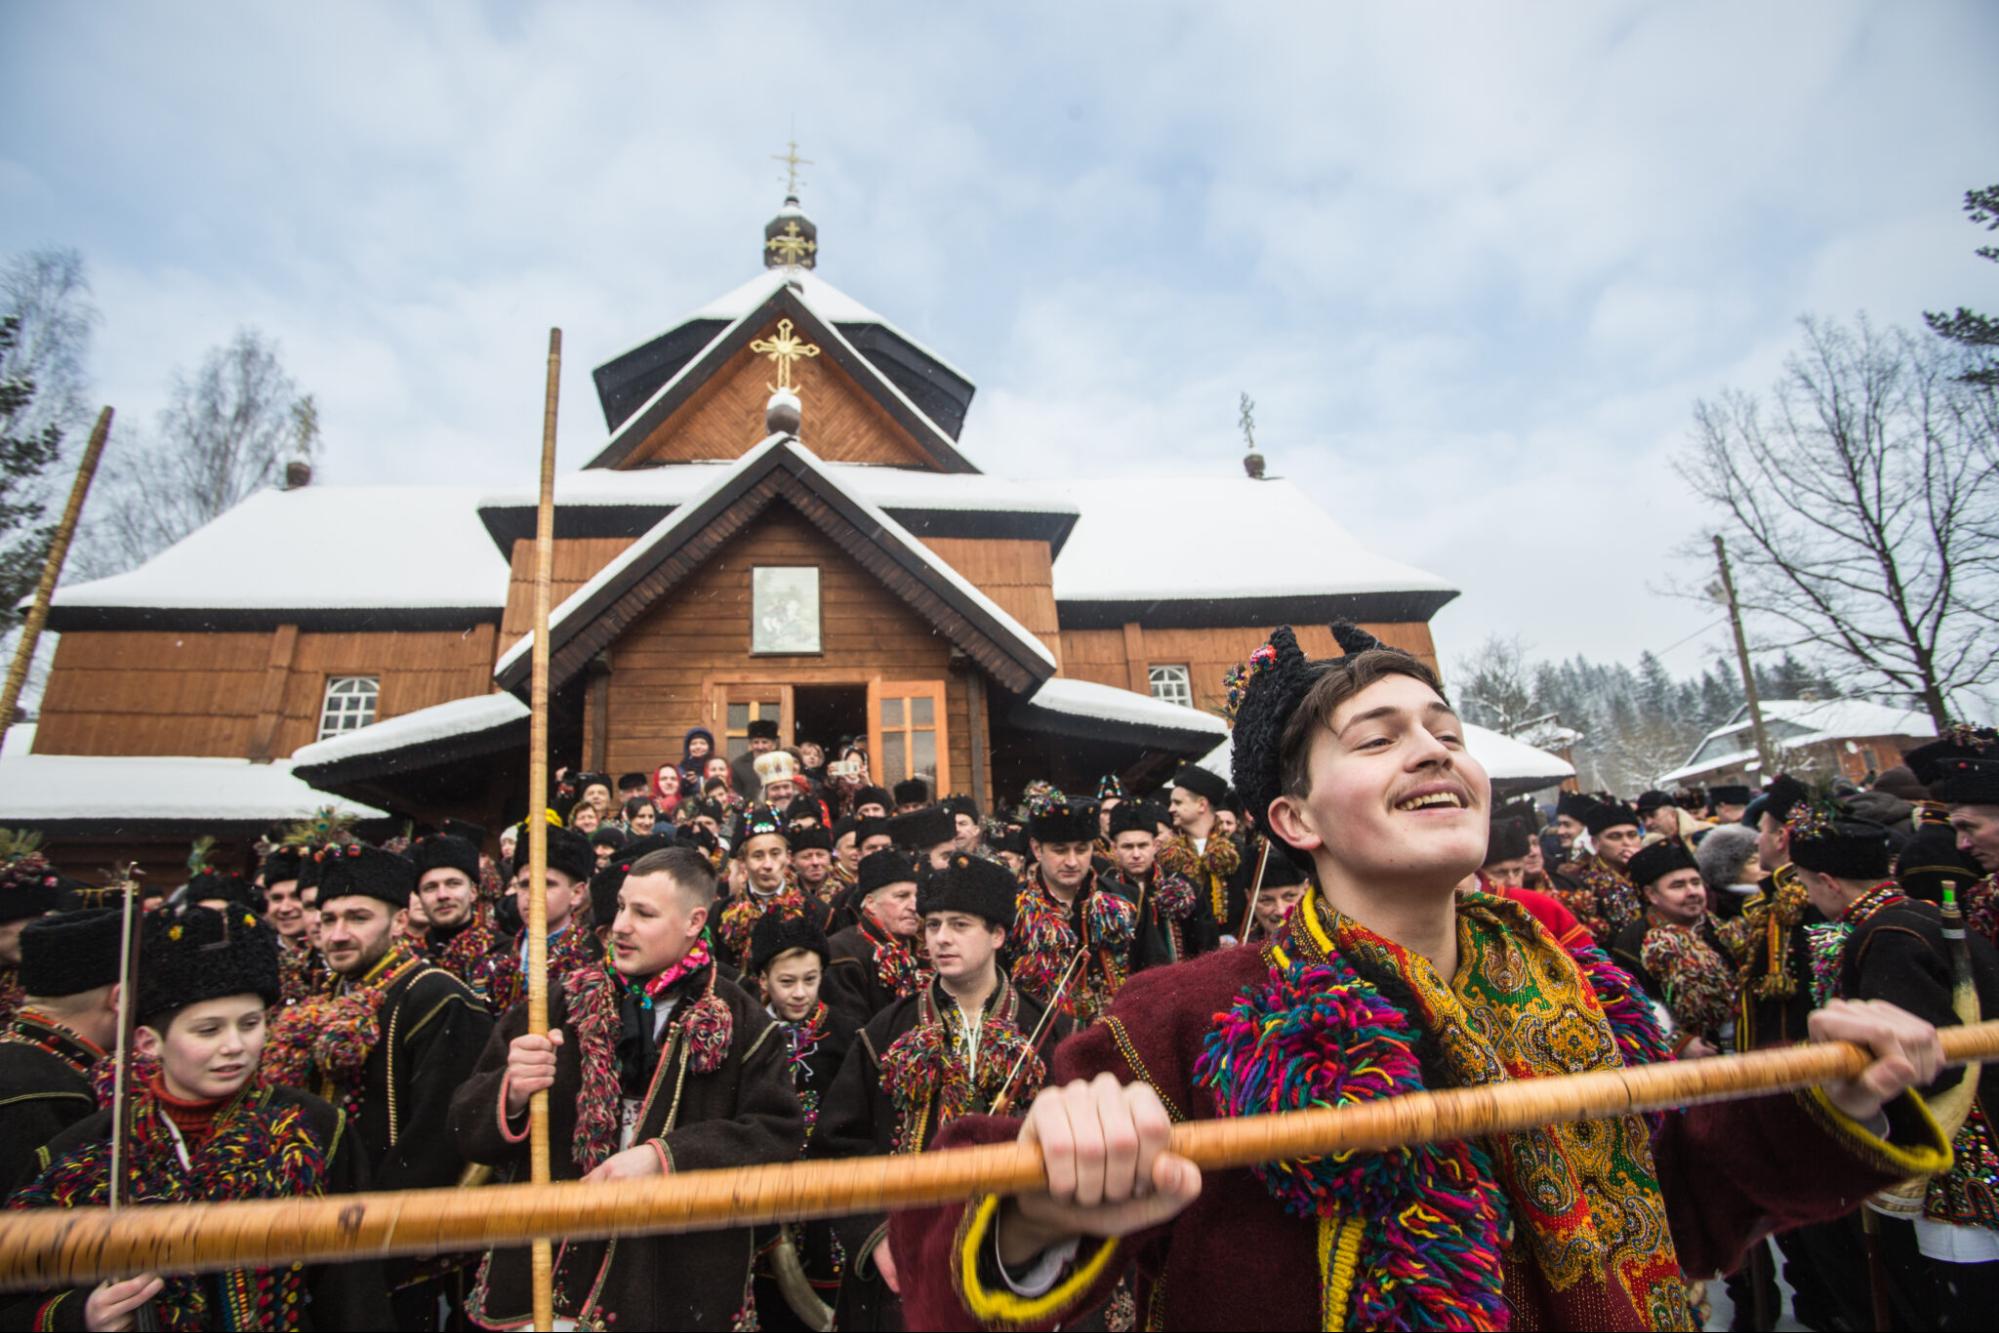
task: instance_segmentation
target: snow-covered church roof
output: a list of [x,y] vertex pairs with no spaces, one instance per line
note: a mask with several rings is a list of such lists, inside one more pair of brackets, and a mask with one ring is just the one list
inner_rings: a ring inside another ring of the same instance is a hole
[[307,486],[295,490],[262,490],[131,571],[106,578],[59,587],[54,596],[52,626],[62,629],[66,612],[84,614],[114,610],[160,610],[241,612],[410,610],[495,612],[504,605],[509,565],[478,521],[476,489],[460,486]]

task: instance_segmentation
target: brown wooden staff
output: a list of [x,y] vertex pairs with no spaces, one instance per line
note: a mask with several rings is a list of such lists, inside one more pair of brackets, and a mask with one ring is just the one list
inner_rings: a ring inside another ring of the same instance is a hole
[[[1032,1146],[1012,1142],[944,1151],[715,1170],[611,1182],[496,1186],[481,1191],[435,1190],[126,1209],[114,1216],[101,1207],[0,1213],[0,1290],[55,1291],[148,1272],[176,1274],[482,1250],[555,1233],[575,1242],[621,1235],[685,1232],[886,1211],[1045,1188],[1040,1152]],[[1366,1151],[1433,1141],[1448,1141],[1820,1085],[1857,1076],[1872,1060],[1864,1047],[1827,1043],[1409,1095],[1341,1107],[1177,1124],[1170,1147],[1207,1171],[1354,1149]],[[1999,1020],[1940,1031],[1949,1063],[1999,1056]]]
[[[530,865],[527,968],[528,1032],[541,1037],[548,1033],[547,924],[546,884],[548,825],[542,814],[547,804],[549,733],[550,620],[554,546],[554,484],[561,345],[561,329],[552,327],[549,335],[536,536],[532,655],[528,840]],[[548,1330],[554,1327],[551,1229],[533,1237],[531,1249],[532,1309],[535,1329]],[[530,1095],[530,1189],[551,1182],[549,1096],[546,1088]]]
[[1042,1015],[990,1106],[988,1114],[1006,1115],[1019,1080],[1029,1061],[1037,1055],[1041,1045],[1052,1030],[1056,1016],[1061,1012],[1063,995],[1087,955],[1088,943],[1086,939],[1078,947],[1044,1007]]
[[42,629],[45,625],[53,594],[111,427],[115,411],[108,405],[102,409],[90,435],[63,514],[53,538],[15,654],[0,696],[0,732],[12,724]]
[[1238,944],[1245,943],[1255,922],[1255,916],[1271,852],[1271,840],[1266,836],[1263,840],[1247,909],[1237,938]]

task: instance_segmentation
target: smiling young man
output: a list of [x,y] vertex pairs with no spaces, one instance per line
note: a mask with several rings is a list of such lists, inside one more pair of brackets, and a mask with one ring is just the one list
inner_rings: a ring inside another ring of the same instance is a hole
[[[759,1001],[720,975],[702,935],[716,891],[712,866],[692,847],[674,847],[648,853],[632,863],[618,891],[608,965],[573,969],[550,987],[549,1035],[531,1036],[524,1007],[509,1012],[450,1105],[453,1136],[464,1156],[524,1178],[528,1169],[528,1102],[534,1091],[550,1092],[552,1175],[559,1180],[613,1181],[684,1171],[785,1161],[798,1156],[804,1135],[790,1070],[788,1044]],[[554,1281],[556,1317],[574,1327],[633,1329],[727,1329],[745,1307],[751,1272],[752,1232],[740,1229],[557,1244]],[[530,1253],[522,1248],[490,1253],[467,1311],[481,1328],[526,1328],[531,1324]]]
[[[143,925],[138,986],[133,1002],[136,1048],[157,1070],[131,1086],[122,1149],[126,1204],[194,1203],[313,1197],[357,1191],[369,1184],[365,1155],[343,1110],[305,1092],[260,1083],[257,1077],[267,1035],[266,1014],[280,996],[276,938],[245,906],[150,914]],[[0,1311],[0,1326],[59,1329],[201,1328],[378,1329],[394,1327],[380,1264],[364,1262],[231,1271],[199,1277],[151,1274],[28,1298]],[[110,1172],[111,1112],[106,1108],[70,1126],[42,1151],[40,1177],[12,1198],[14,1208],[103,1206]]]
[[1517,905],[1456,890],[1483,858],[1492,792],[1429,668],[1342,624],[1339,661],[1307,662],[1287,627],[1233,677],[1235,777],[1251,819],[1310,871],[1315,884],[1271,946],[1228,950],[1133,978],[1106,1018],[1056,1051],[1054,1081],[1019,1121],[960,1120],[944,1143],[1016,1139],[1039,1148],[1051,1190],[897,1215],[890,1232],[911,1327],[1053,1326],[1095,1309],[1129,1268],[1139,1306],[1159,1328],[1339,1328],[1361,1326],[1692,1327],[1681,1267],[1700,1275],[1732,1262],[1761,1230],[1843,1212],[1870,1189],[1947,1163],[1946,1147],[1905,1090],[1936,1077],[1942,1055],[1932,1026],[1886,1005],[1834,1005],[1813,1020],[1818,1036],[1857,1039],[1877,1055],[1860,1078],[1823,1089],[1666,1115],[1547,1126],[1493,1140],[1205,1174],[1165,1150],[1171,1121],[1288,1110],[1329,1099],[1368,1100],[1438,1085],[1470,1086],[1658,1060],[1665,1044],[1635,986],[1596,949],[1565,951]]
[[[265,1080],[312,1092],[343,1108],[373,1167],[373,1185],[383,1189],[441,1188],[456,1185],[463,1168],[447,1135],[446,1118],[452,1094],[470,1073],[494,1023],[490,1012],[457,977],[427,961],[393,933],[394,919],[416,892],[416,867],[403,856],[357,842],[323,850],[319,883],[322,949],[334,980],[327,991],[282,1010],[273,1026],[265,1061]],[[434,1328],[439,1298],[455,1301],[455,1271],[448,1265],[404,1260],[387,1263],[400,1328]]]
[[417,839],[409,850],[418,874],[417,893],[430,923],[425,951],[433,962],[459,979],[484,1005],[495,1008],[495,983],[517,975],[517,970],[504,967],[506,942],[479,897],[480,860],[478,848],[467,839],[437,833]]
[[[827,1100],[812,1155],[831,1157],[922,1152],[959,1116],[990,1111],[1003,1090],[1015,1106],[1027,1104],[1043,1084],[1046,1054],[1067,1034],[1067,1023],[1058,1016],[1043,1030],[1037,1054],[1028,1054],[1028,1045],[1045,1015],[1043,1008],[1011,985],[999,961],[1013,919],[1016,883],[1003,866],[961,851],[924,881],[918,904],[925,946],[937,969],[934,980],[876,1015],[856,1040]],[[885,1216],[843,1218],[835,1224],[849,1258],[849,1275],[842,1287],[835,1327],[860,1330],[903,1327],[897,1296],[905,1281],[887,1244]]]
[[738,969],[746,965],[755,923],[772,910],[804,914],[823,930],[831,914],[827,903],[802,893],[791,865],[791,850],[781,809],[760,804],[747,807],[735,824],[731,855],[745,870],[744,889],[720,909],[714,936],[719,958]]
[[1715,918],[1709,913],[1706,886],[1694,856],[1676,837],[1668,836],[1644,845],[1627,863],[1628,875],[1645,902],[1644,916],[1618,932],[1610,946],[1611,955],[1668,1014],[1674,1053],[1686,1057],[1712,1056],[1731,1048],[1739,987],[1736,964],[1720,939]]
[[1082,1026],[1095,1021],[1125,983],[1148,948],[1135,903],[1099,880],[1093,864],[1098,823],[1095,803],[1072,802],[1053,789],[1031,802],[1028,833],[1032,865],[1020,888],[1006,962],[1015,985],[1039,1004],[1055,1007]]
[[1157,812],[1147,803],[1120,800],[1106,822],[1105,843],[1113,869],[1104,877],[1111,888],[1133,902],[1139,915],[1139,955],[1135,960],[1135,969],[1181,961],[1217,947],[1219,935],[1208,898],[1185,876],[1158,866]]
[[1208,901],[1209,914],[1221,934],[1232,935],[1246,909],[1250,881],[1241,842],[1220,830],[1216,816],[1229,791],[1226,779],[1190,763],[1174,774],[1167,807],[1175,831],[1159,845],[1158,859],[1163,869],[1187,878]]

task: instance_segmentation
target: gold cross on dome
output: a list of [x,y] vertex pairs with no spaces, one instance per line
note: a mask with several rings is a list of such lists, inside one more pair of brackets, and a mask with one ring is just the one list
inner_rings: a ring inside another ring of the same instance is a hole
[[796,196],[799,182],[798,167],[805,165],[815,165],[813,161],[799,157],[797,153],[797,142],[791,139],[788,143],[787,153],[782,155],[771,155],[772,160],[783,162],[787,165],[787,195]]
[[776,254],[782,263],[796,267],[805,256],[816,251],[816,242],[801,235],[799,223],[795,219],[787,222],[783,233],[766,241],[767,249]]
[[794,333],[793,322],[788,318],[779,320],[775,338],[759,339],[750,343],[750,350],[768,357],[777,365],[778,384],[768,386],[772,392],[785,391],[798,392],[791,379],[792,364],[799,359],[818,357],[822,349],[817,345],[806,342]]

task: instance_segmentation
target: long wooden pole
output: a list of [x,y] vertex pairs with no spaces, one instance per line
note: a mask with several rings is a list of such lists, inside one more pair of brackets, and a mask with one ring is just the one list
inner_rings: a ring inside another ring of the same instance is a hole
[[92,484],[114,415],[112,406],[103,407],[89,438],[62,517],[52,541],[21,636],[0,697],[0,732],[12,724],[38,642],[47,619],[52,596],[72,541],[89,488]]
[[[555,450],[561,352],[561,329],[552,327],[549,336],[537,521],[532,656],[529,799],[530,878],[527,963],[528,1032],[545,1036],[548,1030],[547,927],[546,885],[548,825],[544,817],[548,788],[550,648],[548,643],[553,566]],[[554,1328],[551,1230],[534,1237],[531,1248],[531,1288],[534,1328],[546,1331]],[[549,1096],[545,1089],[530,1096],[530,1172],[533,1186],[545,1186],[551,1181]]]
[[[495,1186],[476,1191],[430,1190],[126,1209],[114,1216],[101,1207],[0,1212],[0,1291],[72,1288],[148,1272],[176,1274],[482,1250],[555,1233],[572,1240],[718,1229],[901,1209],[1046,1187],[1038,1150],[1016,1142],[918,1154],[697,1171],[614,1182]],[[1346,1106],[1175,1125],[1171,1148],[1208,1171],[1338,1152],[1454,1140],[1815,1086],[1857,1076],[1871,1060],[1863,1047],[1825,1042],[1757,1052],[1417,1094]],[[1946,1059],[1953,1064],[1999,1056],[1999,1020],[1941,1030]]]

